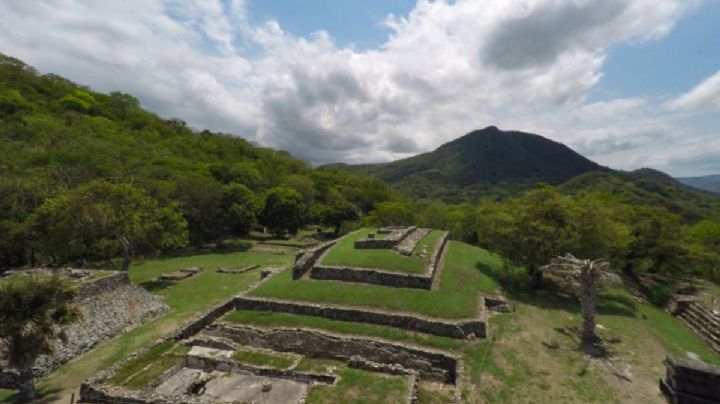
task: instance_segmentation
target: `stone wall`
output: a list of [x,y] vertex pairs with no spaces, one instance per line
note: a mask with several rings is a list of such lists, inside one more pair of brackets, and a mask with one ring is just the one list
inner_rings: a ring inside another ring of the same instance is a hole
[[419,228],[414,231],[410,233],[407,237],[399,243],[395,245],[394,249],[399,253],[403,255],[410,256],[415,249],[419,241],[425,237],[431,230],[424,228]]
[[667,400],[671,403],[693,403],[701,404],[720,403],[720,367],[710,365],[705,362],[685,360],[669,357],[668,356],[664,362],[667,371],[665,380],[660,379],[660,390]]
[[299,251],[296,255],[293,267],[293,279],[299,279],[309,270],[314,266],[316,262],[327,250],[338,242],[338,240],[334,240],[327,242],[313,248]]
[[442,255],[447,245],[448,234],[446,231],[439,241],[427,266],[425,273],[421,275],[405,273],[374,268],[365,268],[331,265],[323,265],[319,264],[315,265],[310,273],[311,279],[324,280],[336,280],[340,281],[373,284],[395,287],[416,288],[430,290],[432,289],[434,278],[442,258]]
[[340,266],[332,265],[316,265],[310,273],[310,278],[318,280],[333,280],[371,284],[395,287],[415,288],[431,290],[433,278],[423,275],[416,275],[378,269]]
[[334,306],[325,306],[317,304],[261,298],[252,298],[241,296],[234,298],[235,308],[242,310],[260,310],[321,317],[334,320],[365,323],[388,326],[453,338],[486,337],[486,322],[481,319],[464,320],[456,321],[442,320],[401,313],[397,313],[354,308],[346,308]]
[[169,310],[168,306],[159,298],[139,287],[130,283],[127,274],[122,272],[103,278],[82,284],[79,288],[74,302],[82,313],[82,320],[76,323],[64,326],[55,342],[54,352],[49,355],[40,355],[33,366],[36,376],[43,376],[68,361],[88,351],[99,343],[136,327],[154,317]]
[[406,368],[416,370],[423,379],[455,384],[457,359],[446,354],[399,345],[371,339],[349,338],[319,332],[300,329],[251,327],[226,324],[214,324],[202,332],[215,337],[225,338],[242,345],[284,352],[294,352],[308,357],[327,358],[348,362],[356,355],[373,362],[388,364],[396,364]]
[[720,315],[716,314],[712,309],[704,304],[696,296],[680,295],[672,295],[666,306],[666,310],[677,317],[689,328],[709,344],[713,350],[720,353]]
[[399,228],[383,239],[368,239],[356,240],[354,243],[354,249],[391,249],[396,245],[401,242],[409,235],[418,228],[414,226],[404,228]]

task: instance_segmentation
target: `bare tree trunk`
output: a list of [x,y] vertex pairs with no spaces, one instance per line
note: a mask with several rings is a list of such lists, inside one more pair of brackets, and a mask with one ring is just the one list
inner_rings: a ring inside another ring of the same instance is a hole
[[597,277],[596,271],[592,268],[592,264],[583,267],[579,277],[581,289],[581,303],[582,325],[582,333],[581,337],[583,346],[588,347],[597,342],[598,338],[596,334],[596,318],[597,292],[597,287],[596,283]]
[[132,252],[132,247],[128,242],[124,241],[122,242],[123,248],[123,256],[122,271],[128,271],[132,259],[133,251]]

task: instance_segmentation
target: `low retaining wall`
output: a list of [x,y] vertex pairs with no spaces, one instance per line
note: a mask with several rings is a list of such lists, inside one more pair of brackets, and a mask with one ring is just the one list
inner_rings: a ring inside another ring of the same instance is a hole
[[241,310],[260,310],[321,317],[334,320],[365,323],[388,326],[453,338],[486,337],[486,322],[480,319],[464,321],[450,321],[434,319],[407,314],[367,310],[365,309],[333,307],[309,303],[304,303],[271,299],[252,298],[240,296],[234,299],[235,308]]
[[427,267],[425,273],[421,275],[404,273],[374,268],[365,268],[331,265],[315,265],[310,272],[310,278],[320,280],[333,280],[381,285],[394,287],[415,288],[430,290],[432,289],[434,279],[444,251],[447,245],[448,234],[446,231],[439,241]]
[[348,362],[355,356],[359,356],[369,361],[386,364],[397,364],[405,368],[416,370],[423,379],[455,384],[457,359],[448,355],[370,339],[350,338],[308,330],[283,328],[266,328],[242,326],[226,324],[214,324],[202,333],[217,337],[224,338],[243,345],[285,352],[294,352],[308,357],[327,358]]
[[395,231],[388,236],[382,239],[368,239],[356,240],[354,243],[354,249],[391,249],[399,243],[401,242],[418,228],[414,226],[405,228],[402,228]]
[[698,361],[683,360],[677,358],[667,357],[664,362],[667,371],[665,380],[660,379],[660,390],[668,401],[673,404],[687,403],[700,404],[720,403],[720,367],[710,365],[706,363]]
[[309,270],[313,267],[318,259],[331,247],[339,241],[337,240],[332,240],[310,249],[300,251],[296,256],[292,271],[293,271],[293,279],[298,280]]

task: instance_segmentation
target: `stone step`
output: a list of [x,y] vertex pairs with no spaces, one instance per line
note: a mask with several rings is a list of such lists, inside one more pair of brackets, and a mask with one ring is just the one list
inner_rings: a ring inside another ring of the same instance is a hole
[[698,329],[696,325],[689,321],[683,316],[678,316],[678,319],[688,327],[692,331],[697,335],[701,337],[705,342],[709,344],[712,349],[719,353],[720,353],[720,344],[714,343],[713,341],[706,337],[705,333]]
[[698,304],[693,304],[688,307],[687,311],[694,313],[716,328],[720,329],[720,319],[712,313],[709,309],[702,306]]
[[715,343],[720,344],[720,339],[717,335],[707,328],[705,324],[701,321],[694,317],[689,313],[684,313],[682,316],[686,321],[692,324],[697,332],[702,334],[705,338]]
[[716,327],[714,327],[694,312],[690,311],[683,312],[681,315],[690,319],[695,323],[698,328],[702,328],[703,332],[706,334],[718,343],[720,343],[720,330]]

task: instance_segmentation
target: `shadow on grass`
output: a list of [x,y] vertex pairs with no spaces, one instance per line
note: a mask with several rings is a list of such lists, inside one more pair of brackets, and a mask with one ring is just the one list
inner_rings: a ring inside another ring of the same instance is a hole
[[151,292],[155,292],[166,289],[174,284],[174,282],[165,280],[152,280],[140,283],[140,286],[147,290]]
[[[577,326],[566,326],[564,327],[558,327],[554,328],[554,331],[568,338],[570,341],[574,351],[587,355],[593,358],[609,358],[615,356],[615,352],[611,349],[611,345],[616,344],[619,342],[616,337],[608,340],[604,340],[600,338],[592,344],[582,344],[581,331]],[[543,342],[543,344],[547,349],[556,350],[561,347],[558,343],[554,341],[550,343]],[[585,367],[578,375],[583,375],[586,370]]]
[[[55,387],[51,388],[45,387],[37,387],[40,398],[33,402],[38,404],[51,403],[57,402],[61,397],[62,389]],[[5,398],[5,402],[9,404],[24,404],[28,401],[21,400],[18,392]],[[76,403],[78,398],[76,397]]]
[[[554,283],[546,282],[543,289],[532,289],[529,285],[530,278],[524,268],[505,264],[501,267],[495,267],[478,261],[476,268],[483,273],[494,279],[503,289],[508,297],[519,302],[543,309],[560,310],[571,313],[578,313],[580,308],[579,299]],[[601,294],[597,306],[597,313],[601,315],[610,315],[636,317],[637,311],[637,303],[628,297],[614,294]]]

